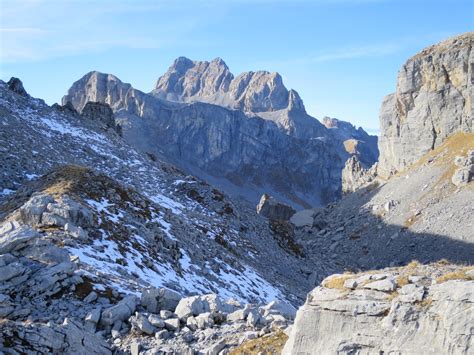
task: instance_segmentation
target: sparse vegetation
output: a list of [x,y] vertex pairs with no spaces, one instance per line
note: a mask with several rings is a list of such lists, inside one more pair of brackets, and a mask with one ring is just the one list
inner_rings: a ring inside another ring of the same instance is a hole
[[466,271],[468,271],[468,269],[462,269],[456,271],[445,274],[437,278],[436,281],[437,283],[441,283],[452,280],[474,280],[474,277],[467,275]]
[[230,351],[230,355],[244,355],[261,354],[270,355],[277,354],[281,354],[288,337],[283,331],[279,330],[276,333],[268,335],[255,339],[245,342],[238,347]]
[[408,229],[414,225],[418,219],[419,215],[420,214],[411,216],[405,220],[404,225],[404,227]]
[[348,139],[343,142],[346,152],[350,154],[355,154],[357,150],[358,141],[355,139]]
[[423,308],[427,308],[431,306],[433,302],[432,298],[430,297],[428,297],[417,303],[415,303],[419,306]]
[[387,300],[389,301],[393,301],[392,300],[399,296],[398,290],[397,292],[396,290],[392,292],[387,296]]
[[402,287],[410,283],[408,279],[409,275],[401,275],[397,277],[396,282],[398,286],[398,287]]
[[328,279],[325,280],[322,285],[327,288],[336,289],[343,289],[345,281],[349,279],[354,277],[354,275],[352,274],[343,274],[343,275],[332,277]]
[[420,262],[416,260],[413,260],[405,266],[407,267],[405,268],[410,269],[415,269],[421,266],[421,263]]

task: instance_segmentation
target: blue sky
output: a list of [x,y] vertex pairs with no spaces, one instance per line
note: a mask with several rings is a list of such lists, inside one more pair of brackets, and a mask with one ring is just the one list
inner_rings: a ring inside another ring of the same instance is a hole
[[243,71],[262,69],[279,72],[283,76],[286,86],[297,90],[304,101],[308,112],[319,119],[326,115],[346,120],[370,130],[378,129],[378,113],[382,97],[395,90],[397,71],[407,58],[428,45],[456,34],[474,30],[474,0],[244,0],[134,1],[0,0],[0,78],[7,81],[12,75],[21,78],[31,95],[45,99],[49,104],[59,101],[73,82],[89,71],[96,70],[114,74],[124,81],[145,92],[151,91],[156,80],[178,55],[200,60],[210,60],[216,57],[222,57],[235,75]]

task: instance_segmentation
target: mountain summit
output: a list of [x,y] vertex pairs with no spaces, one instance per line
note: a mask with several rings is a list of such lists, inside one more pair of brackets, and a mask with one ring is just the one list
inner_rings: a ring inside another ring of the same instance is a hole
[[[275,72],[271,73],[267,71],[245,72],[235,77],[221,58],[216,58],[210,62],[204,61],[193,61],[184,57],[180,57],[173,62],[165,74],[158,79],[155,88],[152,92],[155,96],[169,100],[178,101],[197,101],[206,102],[254,113],[263,112],[270,112],[288,108],[290,104],[290,95],[292,100],[298,99],[297,107],[304,112],[304,107],[298,95],[291,95],[283,83],[281,75]],[[292,101],[291,105],[295,105]]]

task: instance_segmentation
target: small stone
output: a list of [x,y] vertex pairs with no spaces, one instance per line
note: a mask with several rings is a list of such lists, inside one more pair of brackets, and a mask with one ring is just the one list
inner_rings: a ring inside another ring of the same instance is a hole
[[198,326],[198,324],[195,317],[194,316],[190,316],[187,320],[186,322],[186,326],[193,331],[197,330]]
[[349,289],[353,289],[357,288],[358,284],[356,279],[349,279],[344,282],[344,287]]
[[134,327],[135,326],[138,329],[143,333],[150,335],[154,334],[156,330],[156,328],[150,323],[146,317],[141,314],[137,313],[135,316],[130,318],[130,321]]
[[190,332],[185,333],[182,337],[182,338],[186,343],[190,343],[191,342],[195,339],[194,335]]
[[131,355],[139,355],[139,353],[141,349],[141,344],[139,342],[135,341],[131,343],[130,348]]
[[388,292],[394,291],[397,287],[397,285],[394,279],[392,278],[388,278],[379,281],[375,281],[367,284],[363,286],[364,288],[369,289],[381,291]]
[[160,317],[163,319],[167,319],[171,317],[172,317],[173,313],[171,311],[167,310],[161,310],[160,313]]
[[148,321],[154,326],[158,328],[162,328],[166,325],[165,324],[164,320],[157,315],[153,314],[152,314],[148,317]]
[[94,291],[92,291],[82,300],[86,303],[90,303],[96,300],[97,300],[98,296],[96,292]]
[[179,330],[180,324],[180,322],[178,318],[172,318],[164,321],[166,330],[175,331]]
[[86,322],[90,322],[96,324],[99,322],[101,314],[101,309],[100,307],[93,310],[86,315],[85,320]]
[[246,319],[247,314],[246,313],[243,309],[241,309],[227,315],[227,321],[232,322],[238,321],[242,321]]
[[164,340],[168,339],[171,335],[166,329],[163,329],[155,333],[155,338],[158,339]]

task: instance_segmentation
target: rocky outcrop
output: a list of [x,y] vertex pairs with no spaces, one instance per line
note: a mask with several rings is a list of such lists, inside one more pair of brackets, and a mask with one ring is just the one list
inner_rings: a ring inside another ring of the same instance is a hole
[[335,118],[331,118],[326,116],[322,120],[323,125],[327,128],[329,133],[334,140],[342,142],[345,151],[352,156],[356,156],[365,168],[368,168],[376,162],[379,154],[378,147],[378,141],[377,136],[370,135],[360,127],[356,129],[356,127],[350,123]]
[[474,180],[474,149],[467,152],[467,157],[459,156],[456,157],[454,163],[457,168],[453,174],[451,180],[454,185],[461,186],[466,185],[470,182]]
[[290,219],[290,217],[294,215],[296,211],[291,207],[279,202],[272,197],[267,194],[263,194],[261,198],[259,203],[256,209],[257,213],[269,219],[286,221]]
[[92,102],[88,101],[82,109],[81,114],[84,118],[95,120],[101,123],[105,128],[109,128],[116,129],[114,114],[112,110],[109,105],[104,103],[98,102]]
[[474,41],[474,31],[447,40],[425,49],[407,61],[399,71],[396,92],[386,97],[383,102],[380,112],[380,120],[381,132],[379,146],[380,152],[379,171],[380,175],[387,176],[408,166],[413,163],[426,153],[438,146],[448,137],[458,131],[473,132],[473,103],[474,53],[473,49]]
[[290,337],[283,350],[283,354],[310,354],[333,353],[343,354],[366,353],[393,353],[410,354],[414,353],[437,354],[470,354],[474,346],[474,337],[471,330],[474,315],[472,304],[474,300],[474,269],[436,264],[423,266],[414,262],[405,268],[380,270],[375,273],[334,275],[326,279],[308,295],[307,301],[298,311]]
[[7,83],[9,89],[19,95],[22,96],[28,97],[28,93],[26,91],[23,86],[23,84],[20,79],[13,77]]
[[350,193],[355,191],[361,187],[375,180],[377,173],[377,168],[378,164],[376,163],[369,169],[364,168],[356,156],[352,156],[347,160],[342,173],[342,192],[345,194]]

